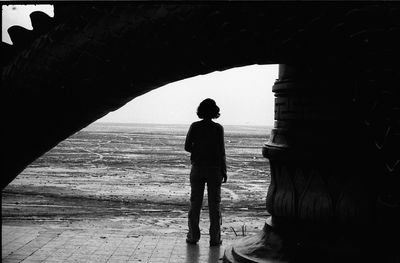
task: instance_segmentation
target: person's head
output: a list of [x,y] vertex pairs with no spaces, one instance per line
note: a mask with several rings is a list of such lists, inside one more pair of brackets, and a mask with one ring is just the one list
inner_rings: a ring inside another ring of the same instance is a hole
[[220,115],[219,111],[220,111],[219,107],[217,106],[215,101],[209,98],[207,98],[201,102],[197,109],[197,114],[199,118],[204,119],[215,119],[219,117]]

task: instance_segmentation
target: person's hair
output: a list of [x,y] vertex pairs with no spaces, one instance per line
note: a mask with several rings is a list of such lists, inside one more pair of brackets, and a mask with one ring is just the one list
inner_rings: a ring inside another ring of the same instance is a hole
[[220,115],[219,111],[220,111],[219,107],[217,106],[215,101],[209,98],[207,98],[200,103],[197,109],[197,114],[199,118],[204,119],[215,119],[219,117]]

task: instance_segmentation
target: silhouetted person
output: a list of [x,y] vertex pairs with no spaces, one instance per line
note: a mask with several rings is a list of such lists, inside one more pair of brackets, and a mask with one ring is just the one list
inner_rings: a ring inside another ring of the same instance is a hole
[[224,131],[221,125],[211,120],[220,117],[219,109],[214,100],[208,98],[201,102],[197,110],[197,116],[203,120],[192,123],[187,135],[185,145],[185,150],[191,153],[191,162],[192,166],[190,176],[191,191],[190,202],[190,208],[188,218],[188,222],[189,230],[186,241],[188,243],[195,244],[200,238],[199,222],[203,199],[205,184],[207,183],[209,213],[210,221],[210,227],[209,231],[210,237],[210,246],[220,245],[222,242],[220,234],[220,227],[222,220],[220,211],[221,191],[221,183],[225,183],[227,179],[224,140]]

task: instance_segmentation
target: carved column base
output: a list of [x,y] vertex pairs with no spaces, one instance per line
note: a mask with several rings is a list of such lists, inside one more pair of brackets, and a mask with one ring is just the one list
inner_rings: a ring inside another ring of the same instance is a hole
[[228,247],[225,251],[224,262],[238,263],[245,262],[285,262],[285,254],[283,250],[283,241],[280,235],[274,233],[273,228],[266,223],[262,231],[256,235],[247,237],[242,239],[238,242],[232,246]]
[[285,230],[271,225],[271,218],[269,218],[262,231],[255,235],[243,238],[239,240],[231,246],[226,248],[223,260],[227,263],[256,263],[289,262],[396,262],[396,256],[391,257],[387,254],[382,252],[380,241],[375,235],[375,230],[371,229],[365,229],[364,238],[357,237],[349,241],[349,237],[338,234],[338,230],[330,229],[322,232],[314,231],[309,234],[308,230],[300,226],[297,231],[290,227]]

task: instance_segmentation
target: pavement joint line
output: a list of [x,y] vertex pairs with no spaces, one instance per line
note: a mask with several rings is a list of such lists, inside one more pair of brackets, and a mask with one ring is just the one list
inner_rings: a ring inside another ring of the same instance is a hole
[[[208,243],[209,235],[205,235],[196,246],[187,245],[185,239],[185,235],[145,235],[122,229],[109,230],[89,229],[51,229],[47,227],[37,228],[3,226],[2,239],[13,239],[11,235],[16,235],[20,237],[20,241],[1,246],[3,251],[2,258],[2,262],[114,262],[146,262],[191,262],[191,256],[198,257],[198,262],[219,262],[220,254],[224,246],[229,245],[230,241],[224,239],[224,245],[216,250],[215,248],[209,248]],[[23,237],[24,233],[37,236],[32,240]],[[6,247],[8,253],[3,253]],[[30,230],[35,228],[35,232]],[[208,261],[212,258],[213,261]]]

